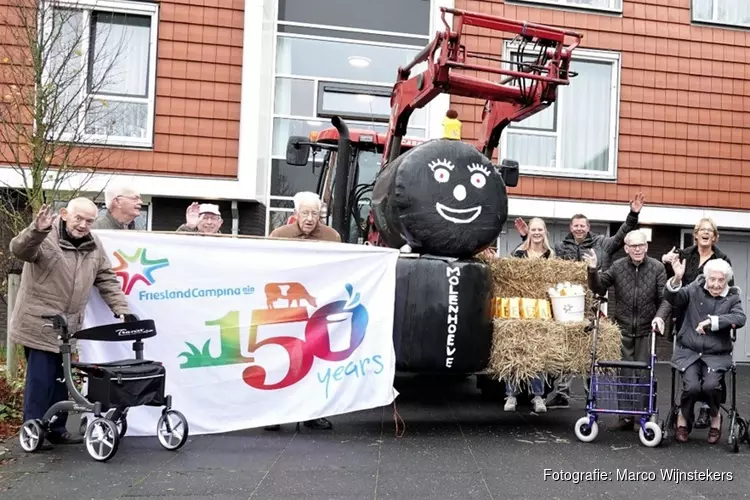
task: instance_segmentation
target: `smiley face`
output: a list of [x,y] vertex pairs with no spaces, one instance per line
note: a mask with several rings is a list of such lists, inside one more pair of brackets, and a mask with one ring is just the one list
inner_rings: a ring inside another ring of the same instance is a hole
[[[481,205],[464,208],[452,208],[440,202],[435,202],[435,208],[438,214],[445,220],[458,224],[468,224],[474,221],[481,215],[482,209]],[[491,175],[491,171],[485,166],[477,163],[473,163],[465,167],[469,173],[468,185],[472,188],[481,190],[486,186],[488,179]],[[432,161],[428,166],[433,172],[434,180],[440,184],[445,184],[450,183],[451,173],[457,168],[453,163],[446,159]],[[467,188],[463,182],[453,183],[452,197],[459,203],[464,201],[467,197]]]
[[376,180],[372,198],[375,224],[385,242],[393,248],[400,248],[406,243],[418,253],[464,258],[472,256],[494,242],[502,230],[507,218],[507,193],[502,177],[490,160],[472,145],[458,141],[438,139],[426,142],[409,150],[387,165]]

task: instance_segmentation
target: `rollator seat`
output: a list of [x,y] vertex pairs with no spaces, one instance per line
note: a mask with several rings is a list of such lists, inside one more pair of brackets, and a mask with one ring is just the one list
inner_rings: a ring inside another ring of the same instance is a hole
[[121,360],[99,363],[71,363],[71,367],[81,370],[85,372],[105,368],[111,369],[116,368],[126,368],[154,364],[162,364],[160,363],[148,360],[141,360],[130,358]]
[[597,367],[608,368],[619,368],[642,369],[650,369],[651,367],[649,363],[645,362],[633,361],[611,360],[605,360],[597,362]]

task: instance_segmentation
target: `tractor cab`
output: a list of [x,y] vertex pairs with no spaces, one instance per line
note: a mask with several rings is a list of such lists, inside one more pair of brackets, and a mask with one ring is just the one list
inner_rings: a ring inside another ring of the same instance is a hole
[[[348,133],[349,145],[349,160],[347,164],[349,179],[347,192],[350,198],[346,204],[347,210],[351,212],[349,243],[362,243],[366,239],[368,218],[371,200],[369,196],[374,186],[375,180],[379,172],[387,138],[387,134],[365,129],[349,129]],[[327,225],[331,225],[332,212],[326,209],[335,205],[335,175],[341,138],[341,134],[337,128],[331,127],[317,132],[311,132],[308,137],[298,136],[290,137],[287,144],[286,160],[289,165],[298,166],[307,166],[312,156],[312,169],[322,169],[316,190],[324,204],[324,209],[320,219]],[[402,144],[402,152],[421,143],[426,139],[404,137]],[[295,217],[291,216],[286,223],[294,222]],[[322,155],[322,160],[317,159]]]

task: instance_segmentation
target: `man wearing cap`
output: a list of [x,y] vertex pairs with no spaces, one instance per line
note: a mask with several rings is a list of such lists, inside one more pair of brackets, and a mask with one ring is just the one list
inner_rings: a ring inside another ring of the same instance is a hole
[[186,223],[181,225],[176,232],[195,232],[203,234],[221,234],[220,229],[223,222],[218,205],[206,203],[200,204],[194,202],[186,209]]

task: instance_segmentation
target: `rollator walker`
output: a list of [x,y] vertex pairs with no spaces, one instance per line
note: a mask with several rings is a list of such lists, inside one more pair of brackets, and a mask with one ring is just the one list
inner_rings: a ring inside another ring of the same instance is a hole
[[[736,363],[733,361],[729,370],[731,374],[731,398],[729,407],[725,407],[727,394],[726,373],[724,373],[721,380],[722,390],[722,403],[719,407],[720,412],[724,412],[727,416],[729,421],[727,442],[731,451],[737,453],[741,443],[745,442],[750,445],[750,437],[748,431],[749,424],[748,420],[741,417],[736,406],[736,388],[737,370]],[[676,433],[677,419],[680,409],[680,405],[677,395],[677,379],[678,370],[671,365],[671,389],[670,410],[666,422],[666,426],[663,438],[666,444],[671,443],[672,437]],[[730,334],[733,345],[737,338],[736,325],[732,325]],[[672,334],[673,352],[676,347],[677,335]]]
[[[143,359],[144,339],[153,337],[157,334],[153,320],[139,320],[100,326],[69,333],[66,318],[60,314],[42,316],[58,334],[63,362],[65,384],[73,400],[59,401],[49,408],[41,419],[34,419],[24,422],[19,435],[20,445],[25,452],[35,452],[40,449],[51,426],[57,419],[59,413],[93,413],[95,418],[85,426],[84,442],[90,456],[96,460],[103,462],[112,458],[117,452],[120,440],[127,431],[127,409],[134,406],[147,406],[164,407],[157,423],[157,439],[166,450],[175,451],[182,447],[188,439],[189,432],[188,423],[183,414],[172,408],[171,395],[165,395],[166,370],[162,363]],[[133,341],[134,358],[102,363],[73,363],[71,353],[71,338],[82,340],[113,342]],[[73,370],[80,376],[88,379],[88,389],[86,398],[81,394],[73,382]]]
[[[664,422],[658,420],[657,395],[657,382],[654,371],[656,361],[655,346],[656,332],[652,329],[649,336],[650,344],[649,362],[614,360],[605,360],[597,361],[597,344],[599,333],[599,321],[602,314],[598,313],[594,321],[590,374],[588,384],[589,388],[586,409],[587,415],[577,420],[575,424],[575,435],[581,442],[593,442],[598,434],[598,416],[605,414],[627,415],[639,418],[639,437],[642,444],[648,447],[656,447],[661,443],[666,430]],[[606,297],[595,296],[600,313],[602,304],[607,301]],[[632,374],[623,375],[621,370],[629,370]]]

